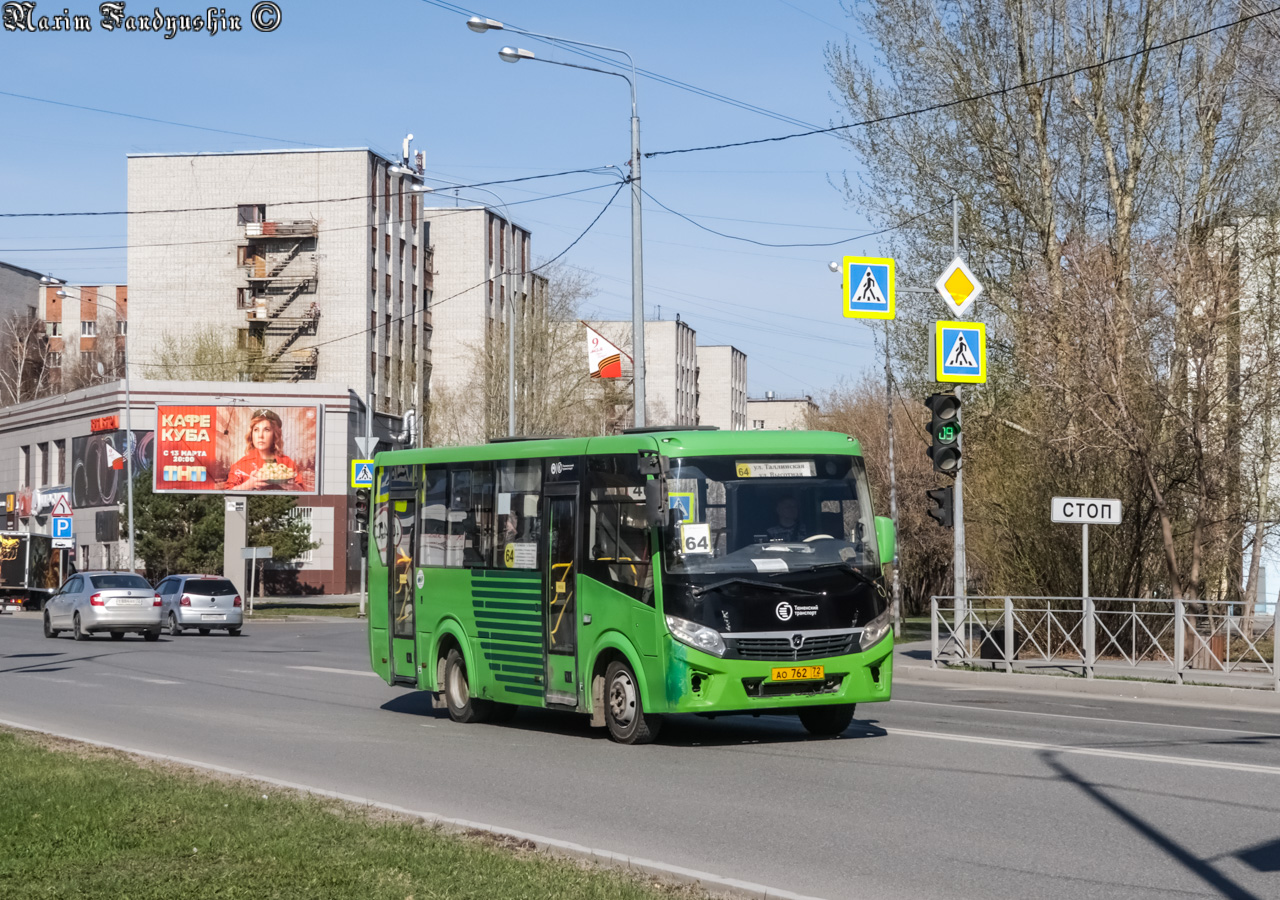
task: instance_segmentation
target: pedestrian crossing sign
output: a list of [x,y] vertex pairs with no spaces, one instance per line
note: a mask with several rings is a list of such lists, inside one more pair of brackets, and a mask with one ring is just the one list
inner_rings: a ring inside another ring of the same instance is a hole
[[935,367],[935,381],[942,383],[985,383],[987,379],[987,354],[985,324],[976,322],[938,321],[935,326],[934,345]]
[[372,488],[374,479],[373,474],[374,467],[373,460],[365,459],[351,460],[351,471],[350,484],[353,489],[366,488]]
[[895,318],[895,261],[891,258],[879,258],[848,256],[843,258],[844,272],[843,287],[844,317],[851,318],[890,319]]

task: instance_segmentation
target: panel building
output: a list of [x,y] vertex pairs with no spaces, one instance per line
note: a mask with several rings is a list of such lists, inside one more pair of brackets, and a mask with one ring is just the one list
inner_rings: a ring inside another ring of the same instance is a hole
[[[695,330],[678,317],[674,320],[646,321],[644,332],[646,375],[645,381],[646,401],[646,424],[692,426],[699,425],[698,367],[699,361]],[[628,321],[592,321],[589,325],[628,355],[632,355],[632,323]],[[633,377],[631,364],[624,358],[623,377]]]
[[747,426],[747,361],[745,353],[733,346],[697,346],[698,415],[700,424],[714,426],[724,430],[745,430]]
[[[128,283],[134,329],[130,335],[130,372],[149,377],[239,377],[247,381],[337,383],[375,398],[376,411],[393,415],[424,408],[430,371],[432,270],[430,226],[410,172],[366,148],[183,154],[135,154],[128,157]],[[221,342],[222,352],[208,352]]]
[[760,430],[804,430],[814,427],[819,408],[810,396],[806,395],[798,397],[776,397],[773,391],[767,391],[763,398],[748,398],[747,403],[747,413],[751,429]]

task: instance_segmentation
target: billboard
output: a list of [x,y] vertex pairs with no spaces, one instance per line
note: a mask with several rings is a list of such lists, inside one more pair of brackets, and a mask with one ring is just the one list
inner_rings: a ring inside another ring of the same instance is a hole
[[159,491],[194,492],[277,492],[297,494],[316,493],[319,462],[319,406],[158,406],[155,440],[154,490]]
[[[73,508],[80,509],[117,506],[127,494],[125,448],[126,431],[119,430],[72,438],[71,446],[71,497]],[[150,469],[153,432],[134,429],[133,433],[131,463],[135,473]]]

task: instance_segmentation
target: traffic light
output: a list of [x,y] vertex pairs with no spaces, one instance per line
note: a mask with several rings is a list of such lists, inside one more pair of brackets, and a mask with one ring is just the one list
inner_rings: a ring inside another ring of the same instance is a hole
[[960,423],[959,416],[961,403],[958,397],[950,393],[937,393],[929,396],[925,402],[932,415],[928,427],[931,443],[927,451],[936,471],[948,475],[954,475],[959,467],[961,458],[961,453],[958,443],[960,432]]
[[954,520],[954,490],[952,486],[926,491],[927,495],[933,505],[928,511],[928,515],[945,528],[953,528]]
[[366,488],[360,488],[355,491],[354,516],[355,533],[367,533],[369,521],[370,499],[370,490]]

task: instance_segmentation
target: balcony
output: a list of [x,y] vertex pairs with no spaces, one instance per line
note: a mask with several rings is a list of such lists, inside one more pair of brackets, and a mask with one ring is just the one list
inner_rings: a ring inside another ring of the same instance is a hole
[[287,238],[292,239],[314,237],[318,234],[318,221],[311,219],[305,220],[288,220],[245,223],[244,232],[246,238],[255,239]]

